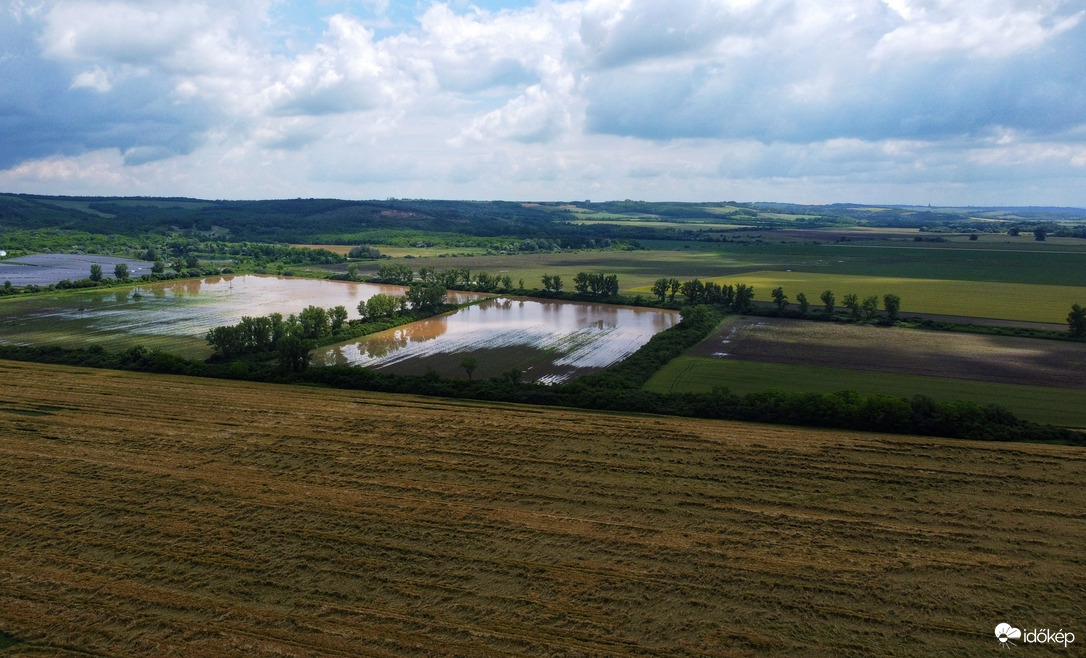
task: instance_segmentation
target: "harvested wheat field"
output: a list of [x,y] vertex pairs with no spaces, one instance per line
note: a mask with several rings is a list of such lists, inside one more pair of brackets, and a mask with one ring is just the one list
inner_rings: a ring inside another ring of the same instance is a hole
[[0,362],[0,655],[713,655],[993,655],[996,625],[1071,631],[1086,643],[1086,451],[1066,447],[964,442],[653,417],[637,417],[168,377]]

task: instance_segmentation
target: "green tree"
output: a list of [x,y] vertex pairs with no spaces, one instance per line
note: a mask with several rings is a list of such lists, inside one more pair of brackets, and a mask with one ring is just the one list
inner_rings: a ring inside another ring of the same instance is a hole
[[901,301],[899,296],[894,294],[886,294],[883,298],[884,308],[890,321],[896,321],[899,316]]
[[542,277],[543,290],[549,292],[560,293],[563,286],[560,275],[554,275],[544,274]]
[[1040,227],[1035,228],[1033,232],[1036,241],[1046,241],[1047,231],[1044,227]]
[[875,294],[871,296],[867,297],[862,301],[861,306],[865,319],[870,320],[876,316],[878,311],[878,298]]
[[1086,335],[1086,310],[1080,305],[1076,303],[1072,307],[1067,319],[1070,334],[1075,337],[1081,337]]
[[300,327],[301,337],[305,339],[319,338],[331,334],[329,314],[325,309],[311,304],[298,315],[298,320]]
[[471,382],[473,373],[476,370],[478,363],[477,359],[473,357],[464,357],[460,362],[460,367],[464,369],[467,374],[469,382],[470,380]]
[[588,294],[590,289],[589,273],[584,272],[579,272],[574,277],[573,281],[575,290],[581,294]]
[[121,280],[127,280],[129,277],[129,272],[127,264],[123,263],[119,263],[115,265],[114,274],[114,278]]
[[90,266],[90,280],[97,282],[101,281],[103,278],[103,273],[101,265],[95,263]]
[[801,315],[806,316],[808,312],[809,306],[809,302],[805,294],[801,292],[797,294],[796,300],[799,306],[799,310]]
[[389,283],[405,285],[410,283],[414,277],[414,272],[412,268],[403,264],[383,264],[378,266],[378,278]]
[[844,307],[849,309],[853,318],[858,319],[861,314],[859,297],[854,292],[844,295],[843,302]]
[[160,259],[156,259],[153,264],[151,270],[153,274],[163,274],[165,267],[165,263]]
[[604,276],[600,293],[601,296],[609,297],[618,295],[619,289],[618,275],[614,274]]
[[674,302],[675,296],[680,292],[682,284],[678,279],[674,278],[669,278],[669,295],[668,302]]
[[445,287],[438,283],[425,283],[421,281],[413,281],[410,285],[407,292],[407,297],[410,302],[413,309],[428,312],[432,312],[445,302],[447,291]]
[[348,311],[343,305],[338,305],[329,310],[329,320],[331,333],[335,334],[341,330],[346,323],[348,318]]
[[359,314],[363,317],[369,319],[374,319],[392,317],[397,311],[399,304],[399,297],[383,293],[378,293],[372,297],[367,301],[360,302],[358,306]]
[[245,347],[245,344],[243,332],[236,326],[219,326],[211,329],[205,334],[205,339],[212,348],[214,353],[225,358],[229,358],[243,352]]
[[652,289],[653,294],[658,297],[660,303],[663,303],[668,292],[669,286],[669,282],[668,278],[659,278],[654,283]]
[[825,311],[827,314],[832,315],[835,309],[835,294],[830,290],[826,290],[821,293],[820,298],[824,305]]
[[771,295],[775,304],[776,304],[778,311],[783,311],[788,304],[788,298],[784,293],[782,287],[777,287],[771,291]]
[[735,291],[735,301],[733,307],[736,312],[745,313],[751,310],[754,297],[754,288],[745,284],[736,284]]
[[695,279],[683,282],[680,287],[680,293],[685,297],[687,305],[698,305],[704,303],[704,294],[705,290],[704,285],[699,279]]
[[301,372],[307,369],[310,361],[308,342],[293,334],[288,334],[279,340],[277,347],[280,367],[284,370],[292,372]]

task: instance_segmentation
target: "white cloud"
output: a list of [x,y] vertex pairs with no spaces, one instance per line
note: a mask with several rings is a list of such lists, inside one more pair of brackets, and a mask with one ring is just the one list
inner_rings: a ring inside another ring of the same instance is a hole
[[58,157],[27,161],[11,169],[0,172],[0,180],[6,189],[46,189],[55,184],[62,184],[71,189],[91,190],[98,189],[110,189],[129,182],[122,172],[122,161],[119,153],[115,150],[106,150],[76,157]]
[[[285,5],[277,0],[202,0],[183,4],[165,0],[16,0],[0,18],[0,39],[11,44],[0,62],[0,106],[23,123],[0,125],[0,137],[9,145],[0,182],[24,181],[38,190],[101,181],[101,192],[180,193],[196,196],[335,195],[572,198],[612,194],[619,198],[746,198],[777,183],[794,193],[807,185],[835,192],[875,184],[879,190],[1007,177],[1001,158],[1015,163],[1032,188],[1072,194],[1043,181],[1083,175],[1086,97],[1080,81],[1086,42],[1081,8],[1056,0],[691,0],[675,4],[650,0],[541,0],[533,6],[489,12],[460,1],[419,4],[417,22],[407,25],[387,0],[363,0],[352,7],[383,16],[369,19],[349,14],[350,2]],[[329,8],[298,30],[285,29],[280,17]]]
[[[984,58],[1003,58],[1038,48],[1055,36],[1077,27],[1086,11],[1053,20],[1050,15],[1033,9],[987,15],[967,11],[938,20],[923,20],[913,21],[885,35],[871,51],[870,57],[877,61],[907,59],[917,57],[937,57],[960,52]],[[962,7],[978,8],[970,3]]]
[[96,67],[92,70],[83,72],[77,75],[72,81],[71,88],[90,88],[100,93],[104,93],[110,91],[113,85],[108,74],[102,68]]

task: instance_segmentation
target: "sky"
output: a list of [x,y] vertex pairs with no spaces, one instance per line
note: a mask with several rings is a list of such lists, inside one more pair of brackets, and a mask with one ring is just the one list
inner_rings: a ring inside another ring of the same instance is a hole
[[1046,205],[1086,207],[1086,0],[453,0],[446,2],[379,0],[4,0],[0,5],[0,191],[44,194],[171,196],[223,199],[319,197],[460,199],[841,202],[964,206]]

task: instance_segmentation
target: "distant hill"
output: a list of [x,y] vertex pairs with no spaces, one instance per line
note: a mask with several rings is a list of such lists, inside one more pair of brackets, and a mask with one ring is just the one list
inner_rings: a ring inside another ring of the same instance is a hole
[[766,202],[750,203],[728,202],[687,203],[630,201],[547,203],[398,199],[377,200],[301,199],[243,201],[209,200],[175,197],[82,197],[0,194],[0,230],[11,231],[50,228],[96,234],[126,235],[196,233],[232,241],[299,243],[357,241],[357,235],[378,230],[412,231],[477,236],[616,238],[620,239],[697,238],[700,224],[712,223],[759,229],[841,227],[857,225],[918,228],[997,221],[1013,223],[1086,223],[1086,209],[1045,207],[936,208],[911,206],[878,206],[858,204],[807,205]]

